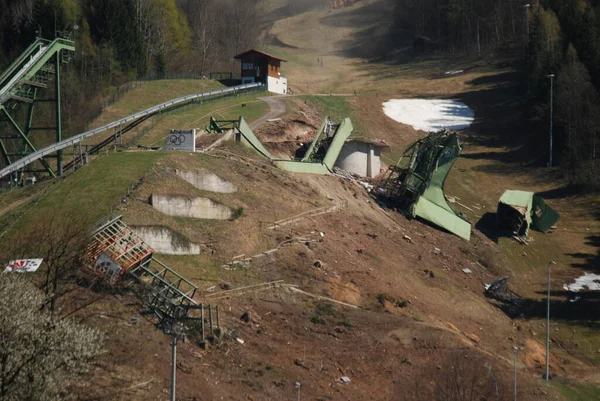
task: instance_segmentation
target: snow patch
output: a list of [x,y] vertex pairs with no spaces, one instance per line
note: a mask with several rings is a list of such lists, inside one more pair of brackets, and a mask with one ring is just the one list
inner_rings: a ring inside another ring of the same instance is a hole
[[444,129],[453,130],[459,130],[467,128],[474,122],[475,113],[463,102],[450,100],[412,99],[393,99],[383,103],[383,110],[386,115],[392,119],[400,123],[412,126],[414,129],[428,132],[437,131]]
[[563,289],[567,291],[575,292],[579,292],[581,290],[600,291],[600,275],[596,274],[586,273],[584,275],[577,278],[573,283],[565,284],[563,285]]

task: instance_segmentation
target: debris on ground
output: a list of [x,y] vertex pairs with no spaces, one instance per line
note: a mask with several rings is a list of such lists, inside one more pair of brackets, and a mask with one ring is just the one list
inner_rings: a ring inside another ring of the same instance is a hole
[[472,270],[468,268],[465,268],[461,270],[466,274],[472,274]]
[[521,297],[510,290],[508,284],[508,277],[503,277],[485,286],[485,296],[494,299],[503,303],[509,313],[516,315],[521,312],[523,305],[523,300]]
[[249,323],[251,320],[250,314],[249,312],[245,312],[240,318],[240,320],[246,323]]
[[349,384],[351,381],[350,377],[344,376],[340,378],[340,381],[345,384]]

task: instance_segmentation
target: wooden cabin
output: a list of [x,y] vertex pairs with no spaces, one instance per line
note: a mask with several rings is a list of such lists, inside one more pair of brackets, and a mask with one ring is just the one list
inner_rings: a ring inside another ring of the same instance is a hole
[[287,78],[281,74],[281,63],[287,61],[280,58],[264,52],[252,49],[233,57],[241,62],[241,83],[246,84],[258,82],[263,83],[267,85],[267,90],[274,93],[283,94],[287,94]]

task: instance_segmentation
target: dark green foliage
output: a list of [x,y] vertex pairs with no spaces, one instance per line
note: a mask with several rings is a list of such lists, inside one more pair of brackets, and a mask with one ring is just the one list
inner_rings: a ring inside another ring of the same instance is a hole
[[154,56],[154,61],[156,73],[158,78],[161,79],[165,78],[168,70],[166,58],[165,58],[164,54],[160,53]]

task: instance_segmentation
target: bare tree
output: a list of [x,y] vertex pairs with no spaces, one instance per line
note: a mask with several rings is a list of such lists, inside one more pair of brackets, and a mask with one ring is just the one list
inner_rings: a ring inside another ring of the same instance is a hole
[[46,296],[46,305],[53,313],[56,309],[56,302],[65,292],[62,285],[75,275],[80,266],[79,259],[84,247],[88,240],[86,219],[76,214],[66,216],[52,215],[46,215],[39,218],[13,235],[10,241],[6,241],[0,249],[3,256],[1,262],[6,262],[10,259],[35,258],[43,258],[42,270],[43,276],[40,285]]

